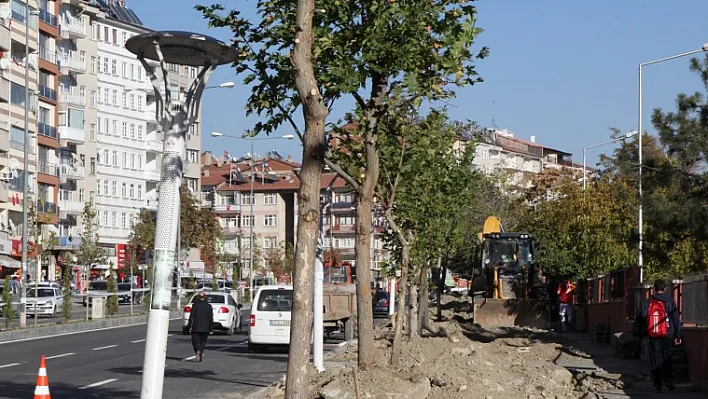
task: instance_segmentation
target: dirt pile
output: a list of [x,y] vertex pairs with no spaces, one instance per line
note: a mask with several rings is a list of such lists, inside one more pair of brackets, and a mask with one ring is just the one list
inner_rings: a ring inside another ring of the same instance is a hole
[[[373,370],[356,373],[362,398],[451,398],[600,398],[595,392],[605,392],[621,387],[621,382],[584,373],[575,374],[553,363],[560,357],[585,356],[559,344],[559,336],[545,331],[515,328],[484,329],[469,321],[466,300],[459,298],[444,298],[445,309],[443,314],[448,321],[431,323],[432,328],[440,328],[440,334],[403,342],[399,366],[395,368],[389,365],[392,335],[385,323],[377,328],[376,355],[377,367]],[[342,353],[327,359],[328,370],[321,374],[311,373],[310,398],[338,399],[355,398],[354,374],[352,370],[356,361],[356,347],[350,347]],[[274,389],[269,398],[281,397],[282,391]]]

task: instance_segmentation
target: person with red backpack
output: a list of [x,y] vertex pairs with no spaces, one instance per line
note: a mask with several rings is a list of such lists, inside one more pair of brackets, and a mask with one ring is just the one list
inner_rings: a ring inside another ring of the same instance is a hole
[[654,293],[645,303],[639,318],[643,324],[649,340],[649,349],[652,377],[656,391],[660,392],[664,384],[669,391],[674,391],[672,371],[671,345],[681,345],[681,332],[678,309],[670,291],[666,293],[667,281],[659,279],[654,282]]

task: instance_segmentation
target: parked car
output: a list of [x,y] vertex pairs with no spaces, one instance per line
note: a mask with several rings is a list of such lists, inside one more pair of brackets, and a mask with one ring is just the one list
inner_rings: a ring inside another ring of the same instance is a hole
[[[104,297],[104,298],[108,296],[108,290],[107,281],[103,280],[93,280],[95,281],[90,281],[86,295],[83,296],[83,306],[86,307],[87,305],[87,299],[94,297]],[[89,301],[88,306],[91,306],[91,303]]]
[[390,304],[389,302],[390,296],[389,292],[382,290],[377,290],[373,295],[373,301],[372,299],[373,309],[373,317],[388,317]]
[[[20,303],[19,301],[20,291],[20,287],[19,283],[15,280],[10,280],[10,291],[12,308],[15,313],[19,312]],[[0,284],[0,309],[5,305],[2,301],[2,295],[4,292],[4,285]],[[0,316],[2,316],[2,312],[0,311]]]
[[[117,283],[117,288],[118,304],[129,304],[131,301],[131,283],[127,282],[123,283]],[[144,293],[140,291],[138,292],[132,292],[133,302],[135,304],[141,304]],[[133,289],[137,288],[137,284],[133,284]]]
[[47,315],[53,318],[56,317],[57,312],[61,309],[63,302],[63,297],[60,288],[46,287],[38,287],[35,291],[34,287],[29,287],[27,291],[27,314]]
[[248,348],[249,352],[257,351],[266,345],[290,345],[290,329],[293,294],[293,286],[282,286],[268,285],[258,287],[251,310],[249,335],[248,340]]
[[[205,291],[206,301],[212,306],[213,312],[214,329],[223,331],[228,335],[241,332],[241,315],[240,310],[243,306],[237,303],[228,293],[213,291]],[[194,294],[191,298],[188,305],[184,308],[183,317],[183,334],[189,334],[188,328],[188,324],[192,306],[197,299],[198,294]]]

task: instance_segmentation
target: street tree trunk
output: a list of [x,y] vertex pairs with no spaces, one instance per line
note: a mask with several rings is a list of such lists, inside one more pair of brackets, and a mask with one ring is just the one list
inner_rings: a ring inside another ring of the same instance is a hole
[[408,329],[409,339],[413,340],[418,337],[418,331],[417,327],[418,321],[418,288],[414,278],[409,284],[409,302]]
[[419,304],[420,304],[418,312],[417,327],[418,335],[422,335],[424,329],[430,329],[428,321],[429,317],[428,281],[427,274],[428,276],[429,265],[426,263],[421,266],[419,279],[420,293]]
[[442,303],[441,305],[443,290],[444,292],[447,270],[447,261],[441,271],[440,278],[437,289],[437,320],[442,322]]
[[301,99],[305,129],[303,137],[303,161],[300,176],[301,185],[298,195],[298,225],[293,288],[293,302],[290,343],[286,382],[286,398],[306,399],[309,395],[309,384],[307,367],[310,357],[310,348],[313,318],[313,298],[314,268],[320,216],[320,178],[326,150],[325,123],[328,111],[321,98],[315,76],[312,62],[313,20],[315,9],[315,0],[297,0],[295,41],[291,58],[296,89]]
[[[408,270],[410,263],[410,243],[406,240],[399,238],[402,246],[402,253],[401,276],[397,288],[397,297],[395,317],[394,339],[392,344],[391,361],[392,366],[396,367],[400,364],[401,348],[401,341],[403,336],[402,332],[405,319],[405,299],[408,280]],[[402,237],[401,233],[398,237]]]

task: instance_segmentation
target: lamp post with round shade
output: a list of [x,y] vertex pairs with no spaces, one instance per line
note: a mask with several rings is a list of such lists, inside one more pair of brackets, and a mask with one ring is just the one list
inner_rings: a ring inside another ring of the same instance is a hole
[[[152,83],[156,98],[156,120],[165,134],[162,167],[155,236],[151,302],[149,310],[141,393],[141,399],[162,399],[172,282],[176,253],[180,205],[179,189],[182,181],[186,134],[199,115],[201,96],[212,73],[218,65],[234,62],[237,58],[236,52],[226,44],[208,36],[187,32],[169,31],[147,33],[131,37],[125,45],[128,50],[137,56]],[[179,98],[172,98],[167,63],[201,68],[188,90],[179,94]],[[151,65],[148,61],[158,62],[157,66]],[[154,70],[159,66],[160,72]]]

